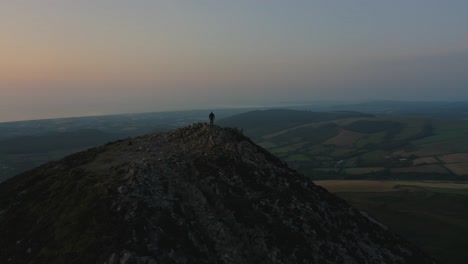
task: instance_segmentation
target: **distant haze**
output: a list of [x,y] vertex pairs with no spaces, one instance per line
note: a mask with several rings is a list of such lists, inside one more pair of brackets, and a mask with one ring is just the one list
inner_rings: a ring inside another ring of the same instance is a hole
[[5,121],[55,117],[216,107],[266,105],[287,101],[328,100],[468,100],[468,0],[402,0],[386,1],[364,0],[335,1],[323,0],[312,1],[248,0],[227,1],[211,0],[190,1],[168,0],[102,0],[98,1],[50,0],[30,1],[13,0],[0,2],[0,122]]

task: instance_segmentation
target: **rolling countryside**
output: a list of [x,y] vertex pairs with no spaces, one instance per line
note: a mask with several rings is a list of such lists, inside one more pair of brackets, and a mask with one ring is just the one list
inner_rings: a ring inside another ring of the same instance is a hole
[[273,110],[258,110],[222,119],[222,124],[242,128],[245,134],[253,139],[260,145],[281,158],[306,175],[316,179],[404,179],[463,180],[468,179],[468,122],[461,120],[443,120],[425,117],[397,116],[375,116],[353,112],[314,112],[277,109]]

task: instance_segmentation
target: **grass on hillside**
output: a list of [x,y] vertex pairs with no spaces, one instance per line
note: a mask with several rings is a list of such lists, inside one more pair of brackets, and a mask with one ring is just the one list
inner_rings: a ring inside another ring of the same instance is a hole
[[287,158],[288,161],[309,161],[310,159],[310,158],[304,155],[300,154],[294,154],[296,155],[292,155],[288,157]]
[[379,132],[379,133],[368,134],[365,136],[356,141],[354,145],[357,148],[363,148],[370,145],[377,145],[384,140],[385,134],[387,133],[383,132]]
[[456,139],[465,138],[468,134],[468,122],[435,120],[433,121],[434,127],[434,135],[417,140],[412,143],[420,145],[439,142],[446,141],[450,141]]

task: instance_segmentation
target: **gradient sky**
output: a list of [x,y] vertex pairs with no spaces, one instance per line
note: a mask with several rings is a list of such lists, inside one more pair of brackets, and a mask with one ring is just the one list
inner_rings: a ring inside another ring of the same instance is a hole
[[449,100],[468,101],[468,0],[394,0],[390,1],[364,0],[238,0],[234,1],[210,0],[126,0],[9,0],[0,2],[0,121],[118,113],[232,106],[249,106],[309,100]]

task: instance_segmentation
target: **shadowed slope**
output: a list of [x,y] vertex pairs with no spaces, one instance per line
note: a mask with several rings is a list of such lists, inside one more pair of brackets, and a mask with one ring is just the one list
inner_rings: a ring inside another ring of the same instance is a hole
[[70,156],[59,162],[50,163],[0,184],[0,262],[11,263],[147,263],[367,263],[432,263],[431,259],[419,250],[314,183],[290,168],[283,162],[255,144],[236,130],[197,124],[172,132],[150,135],[134,139],[131,145],[126,141],[120,141]]

